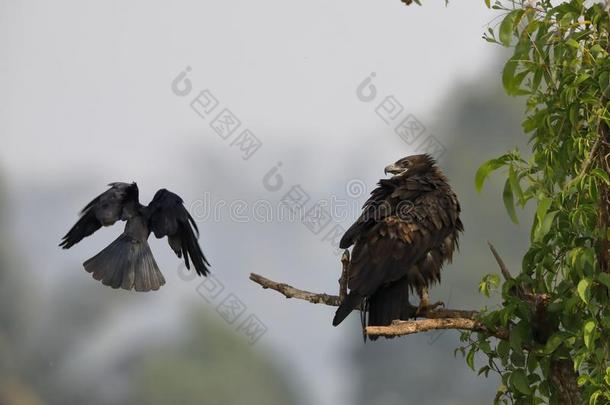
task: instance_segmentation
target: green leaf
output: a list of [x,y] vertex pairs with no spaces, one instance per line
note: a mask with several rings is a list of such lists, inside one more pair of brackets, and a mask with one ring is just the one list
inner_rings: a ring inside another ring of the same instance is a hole
[[557,333],[555,333],[550,337],[545,346],[544,352],[547,354],[550,354],[554,352],[561,344],[563,340],[563,336]]
[[595,322],[591,320],[589,320],[584,324],[583,329],[583,334],[585,346],[589,349],[590,349],[592,344],[594,340]]
[[535,371],[539,365],[538,359],[536,357],[533,353],[531,353],[528,355],[527,364],[527,370],[531,373]]
[[503,195],[503,199],[505,207],[512,221],[516,224],[518,224],[518,219],[516,214],[513,194],[511,186],[509,179],[507,179],[504,186]]
[[598,82],[600,90],[603,92],[608,88],[610,81],[610,74],[607,70],[603,72],[602,71],[598,77]]
[[598,54],[605,52],[604,48],[600,45],[599,44],[595,44],[590,48],[590,52],[596,56],[598,56]]
[[548,233],[553,223],[554,219],[558,212],[559,211],[552,211],[545,215],[541,222],[538,222],[534,235],[534,241],[537,242],[541,241]]
[[578,284],[577,289],[578,294],[582,301],[588,304],[590,295],[589,288],[591,284],[591,279],[587,278],[581,280]]
[[506,47],[510,46],[515,26],[518,20],[525,10],[522,9],[516,9],[507,14],[507,15],[502,22],[499,29],[499,38],[501,43]]
[[500,283],[500,277],[496,274],[488,274],[484,276],[479,284],[479,292],[480,292],[487,297],[490,297],[490,293],[493,289],[497,289]]
[[490,367],[488,366],[484,366],[480,368],[477,375],[480,375],[484,373],[486,378],[488,376],[490,369]]
[[498,343],[498,344],[496,348],[498,355],[502,361],[504,361],[508,360],[510,349],[510,345],[508,341],[503,340]]
[[520,369],[516,369],[512,374],[510,380],[510,384],[520,392],[526,395],[531,395],[531,390],[529,386],[529,383],[526,376],[524,371]]
[[512,189],[520,205],[523,206],[524,204],[523,192],[521,188],[520,183],[513,165],[512,164],[509,168],[509,179],[511,186]]
[[513,351],[523,351],[522,345],[524,340],[527,336],[527,330],[531,329],[531,325],[524,321],[522,321],[512,328],[509,338],[509,342],[510,346]]
[[475,177],[475,185],[478,192],[481,191],[485,181],[492,172],[505,165],[509,159],[509,155],[503,155],[497,158],[492,159],[482,164],[477,171]]
[[502,74],[502,81],[505,91],[510,95],[517,95],[522,94],[519,87],[525,76],[524,74],[518,74],[516,73],[518,65],[517,61],[513,59],[509,59],[505,65]]
[[475,350],[473,347],[468,353],[466,357],[466,362],[469,367],[474,371],[474,360]]
[[589,401],[589,405],[596,405],[597,403],[598,398],[601,396],[602,392],[603,391],[599,390],[597,391],[596,391],[590,396]]
[[610,275],[609,275],[606,273],[601,273],[596,277],[598,277],[598,281],[603,284],[608,288],[610,288]]
[[573,268],[577,270],[580,274],[589,269],[594,267],[595,257],[595,252],[593,248],[586,247],[579,247],[571,250],[569,254],[571,265]]
[[574,38],[569,38],[568,40],[567,38],[566,44],[571,47],[577,49],[580,47],[579,42],[573,39]]
[[591,175],[592,175],[603,181],[606,185],[610,185],[610,179],[607,173],[603,170],[599,168],[596,168],[591,171]]
[[510,358],[511,364],[514,366],[521,367],[525,366],[525,359],[524,352],[522,351],[512,351]]
[[587,375],[580,375],[577,380],[577,384],[579,387],[582,386],[590,380],[590,377]]
[[538,223],[542,223],[545,217],[547,212],[551,205],[552,201],[551,199],[546,197],[542,197],[539,201],[536,213],[536,218],[537,216]]
[[577,77],[575,84],[578,85],[582,83],[587,80],[590,76],[589,74],[585,73],[581,74]]

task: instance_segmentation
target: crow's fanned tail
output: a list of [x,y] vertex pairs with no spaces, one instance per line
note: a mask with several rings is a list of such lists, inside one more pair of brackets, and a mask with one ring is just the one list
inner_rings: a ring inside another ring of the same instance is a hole
[[144,292],[158,289],[165,284],[165,280],[158,267],[146,240],[136,240],[124,233],[107,247],[83,264],[87,272],[92,273],[93,278],[115,289],[119,288]]

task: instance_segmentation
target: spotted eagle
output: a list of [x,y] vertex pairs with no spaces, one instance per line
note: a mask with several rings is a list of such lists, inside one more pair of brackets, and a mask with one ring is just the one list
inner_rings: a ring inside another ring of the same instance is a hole
[[355,308],[364,310],[365,324],[372,326],[385,326],[397,319],[407,319],[417,313],[409,301],[409,292],[416,291],[420,297],[419,310],[428,307],[427,288],[440,281],[442,264],[451,261],[453,253],[458,248],[458,238],[464,227],[459,217],[460,205],[447,180],[432,157],[426,154],[407,156],[386,167],[384,172],[392,174],[390,178],[380,180],[377,188],[373,190],[369,199],[364,205],[362,214],[346,232],[340,242],[340,248],[346,249],[353,246],[348,272],[348,283],[349,293],[336,312],[333,322],[335,326],[341,323]]
[[109,183],[110,188],[91,201],[81,212],[79,220],[62,239],[60,246],[68,249],[103,226],[110,226],[119,220],[126,221],[124,232],[113,242],[95,256],[84,262],[84,269],[92,274],[93,278],[112,288],[141,291],[157,290],[165,284],[165,280],[157,265],[147,241],[152,232],[156,238],[167,237],[169,245],[179,258],[183,258],[188,270],[192,264],[199,276],[206,276],[209,272],[209,264],[198,243],[199,230],[194,220],[184,206],[183,201],[179,196],[165,189],[158,190],[148,206],[140,205],[137,183]]

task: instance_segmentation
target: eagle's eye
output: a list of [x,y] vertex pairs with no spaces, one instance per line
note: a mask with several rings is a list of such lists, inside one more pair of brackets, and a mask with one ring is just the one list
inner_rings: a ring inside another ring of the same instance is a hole
[[407,168],[409,168],[411,166],[411,162],[408,160],[404,160],[400,162],[399,161],[400,166]]

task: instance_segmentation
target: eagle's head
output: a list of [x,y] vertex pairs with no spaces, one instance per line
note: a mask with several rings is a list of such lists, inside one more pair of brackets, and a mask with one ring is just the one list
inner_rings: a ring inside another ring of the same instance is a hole
[[405,157],[385,167],[384,172],[385,174],[389,173],[395,176],[394,177],[425,173],[434,169],[436,164],[434,158],[427,154],[421,154],[417,155],[413,155]]

